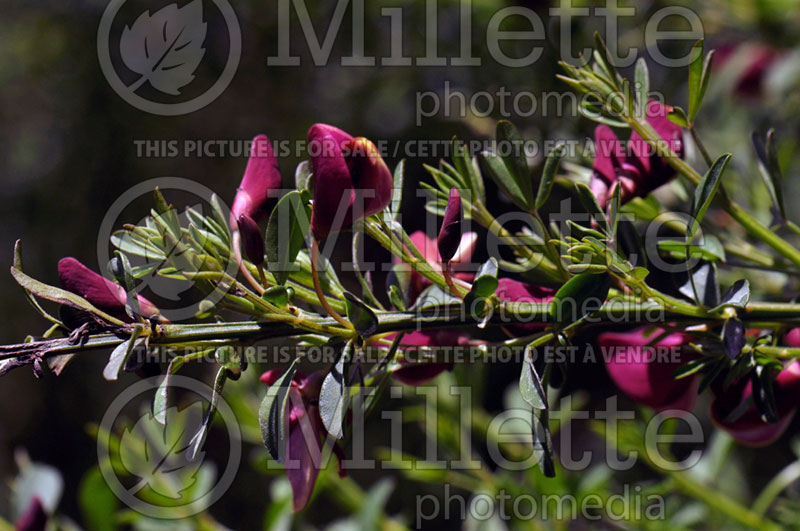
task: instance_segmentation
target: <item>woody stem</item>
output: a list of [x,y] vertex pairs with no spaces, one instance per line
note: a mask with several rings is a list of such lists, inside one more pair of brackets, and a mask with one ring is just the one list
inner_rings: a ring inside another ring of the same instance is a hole
[[318,270],[319,252],[318,246],[316,241],[312,236],[310,245],[311,249],[311,270],[314,289],[324,310],[336,321],[345,328],[352,329],[352,325],[343,318],[336,310],[332,308],[323,292],[319,278]]

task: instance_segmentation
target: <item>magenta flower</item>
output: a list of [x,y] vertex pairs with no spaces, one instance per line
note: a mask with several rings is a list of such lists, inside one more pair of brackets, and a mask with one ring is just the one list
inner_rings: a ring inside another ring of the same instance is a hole
[[[68,257],[60,260],[58,264],[58,272],[61,286],[66,290],[85,299],[98,309],[124,322],[132,322],[125,310],[127,296],[125,290],[117,284],[86,267],[75,258]],[[159,318],[160,313],[157,307],[143,296],[137,295],[142,316],[148,319]]]
[[[285,450],[286,473],[292,488],[293,496],[293,508],[295,512],[302,510],[308,503],[312,494],[322,461],[323,446],[329,442],[328,433],[323,424],[319,411],[319,396],[322,384],[326,375],[325,371],[317,371],[309,375],[296,371],[290,385],[288,405],[289,429]],[[283,371],[273,369],[263,373],[260,380],[268,385],[273,385]],[[341,465],[344,458],[342,450],[336,443],[332,443],[332,448],[339,460],[339,474],[342,478],[345,474]]]
[[[332,231],[351,227],[354,221],[381,211],[390,203],[393,191],[393,177],[374,144],[366,138],[355,138],[335,127],[323,124],[315,124],[309,131],[308,136],[313,176],[314,202],[312,211],[311,228],[314,237],[318,240],[325,238]],[[346,208],[345,212],[338,213],[342,205]]]
[[44,531],[47,527],[48,515],[44,506],[38,496],[34,496],[30,501],[27,507],[15,523],[14,527],[16,531]]
[[[499,278],[496,293],[499,299],[510,302],[533,303],[548,303],[552,302],[555,292],[554,290],[546,287],[527,284],[508,278]],[[506,326],[507,330],[516,336],[522,336],[531,334],[544,328],[545,324],[542,320],[542,323],[512,324]]]
[[[725,390],[712,385],[715,397],[711,405],[711,418],[716,425],[727,432],[741,444],[754,447],[766,446],[777,440],[789,426],[800,402],[800,362],[794,361],[783,369],[775,379],[773,390],[778,419],[776,423],[768,423],[763,420],[756,406],[752,402],[752,383],[749,377],[734,382]],[[742,413],[741,407],[746,407]],[[744,404],[750,402],[749,406]]]
[[253,139],[250,156],[241,183],[238,188],[231,211],[229,224],[232,230],[237,230],[239,216],[246,215],[253,219],[256,223],[264,220],[269,212],[268,207],[269,191],[281,189],[282,181],[277,160],[268,136],[260,135]]
[[[674,169],[649,146],[638,133],[633,132],[626,148],[607,125],[599,125],[595,131],[595,140],[596,154],[590,186],[601,206],[605,206],[612,195],[616,186],[621,186],[621,201],[625,202],[635,197],[644,197],[676,176]],[[654,99],[648,103],[647,121],[660,136],[678,156],[683,156],[682,129],[667,118],[670,108],[662,105]]]
[[[468,345],[468,335],[463,332],[445,329],[443,330],[421,331],[409,332],[403,336],[400,349],[407,359],[400,363],[409,365],[393,372],[393,377],[406,385],[417,386],[427,383],[446,370],[452,370],[454,361],[436,362],[426,362],[414,363],[417,359],[425,356],[417,347],[431,347],[435,352],[437,347],[444,347],[440,353],[446,354],[445,348]],[[385,339],[391,340],[396,336],[392,334]]]
[[646,327],[623,333],[603,333],[598,338],[601,353],[606,363],[607,372],[618,388],[635,401],[658,411],[678,409],[688,411],[692,409],[696,401],[699,382],[694,376],[676,380],[673,375],[679,367],[688,361],[685,355],[676,353],[674,347],[678,347],[686,342],[685,335],[678,333],[670,334],[659,341],[652,347],[648,347],[652,340],[661,335],[662,330],[655,330],[649,336],[645,336]]
[[457,189],[451,188],[447,205],[445,211],[441,228],[437,238],[437,247],[441,261],[448,262],[455,256],[461,242],[462,236],[462,230],[463,212],[461,196]]

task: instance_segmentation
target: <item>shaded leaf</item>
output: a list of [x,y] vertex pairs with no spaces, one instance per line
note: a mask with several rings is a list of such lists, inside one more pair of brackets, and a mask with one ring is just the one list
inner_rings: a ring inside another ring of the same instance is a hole
[[537,210],[543,207],[549,199],[558,171],[560,162],[564,155],[566,150],[565,145],[560,143],[548,154],[545,162],[536,196],[535,207]]
[[337,439],[342,439],[345,414],[349,406],[349,392],[346,377],[346,366],[352,359],[354,348],[354,343],[351,339],[341,351],[336,361],[324,379],[319,396],[319,411],[323,424],[328,432]]
[[367,337],[374,334],[378,326],[378,319],[372,309],[350,292],[345,292],[344,295],[346,303],[347,313],[348,320],[351,322],[361,337]]
[[691,240],[695,233],[720,186],[721,182],[721,177],[732,155],[728,153],[719,157],[709,169],[695,190],[692,207],[692,219],[687,229],[687,240]]
[[310,208],[302,198],[301,193],[297,191],[292,191],[283,196],[278,202],[269,218],[265,236],[266,254],[269,269],[278,284],[283,285],[289,277],[290,272],[297,269],[295,265],[298,255],[304,244],[305,236],[309,233],[310,219]]
[[290,385],[296,369],[299,358],[295,358],[288,368],[268,390],[260,405],[258,415],[262,438],[265,446],[273,460],[279,463],[284,463],[285,445],[288,424],[288,419],[286,415]]

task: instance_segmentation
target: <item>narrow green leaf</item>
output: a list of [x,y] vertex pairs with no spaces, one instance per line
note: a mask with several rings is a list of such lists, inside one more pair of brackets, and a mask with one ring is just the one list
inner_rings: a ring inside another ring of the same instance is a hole
[[336,361],[324,379],[319,396],[319,410],[322,421],[328,433],[337,439],[342,439],[345,415],[349,405],[349,391],[347,383],[346,367],[352,359],[354,351],[354,341],[350,340],[343,348]]
[[203,445],[206,439],[212,421],[216,412],[218,405],[228,374],[226,368],[220,368],[216,375],[210,403],[197,432],[191,439],[189,444],[188,455],[190,460],[194,461]]
[[268,390],[260,405],[258,415],[262,438],[265,446],[273,460],[282,464],[285,456],[285,446],[288,424],[288,420],[286,416],[290,386],[291,382],[296,370],[299,357],[295,359],[281,376]]
[[587,185],[583,183],[576,183],[575,188],[580,202],[590,215],[598,224],[600,228],[605,234],[610,236],[611,232],[606,217],[595,196]]
[[141,318],[141,312],[133,278],[130,262],[126,256],[118,250],[115,250],[115,255],[109,262],[108,269],[118,284],[122,286],[126,293],[126,299],[125,310],[128,316],[135,320]]
[[302,161],[297,165],[295,172],[295,186],[298,191],[309,189],[310,185],[311,171],[311,167],[308,161]]
[[504,164],[517,184],[522,196],[525,205],[529,206],[533,204],[532,185],[531,177],[524,148],[525,145],[524,140],[514,125],[507,121],[503,120],[498,122],[496,129],[496,140],[500,146],[501,156]]
[[348,320],[351,322],[361,337],[368,337],[374,334],[378,326],[378,321],[377,317],[372,309],[350,292],[345,292],[344,295],[346,303],[347,313]]
[[299,191],[292,191],[283,196],[278,202],[269,219],[266,231],[265,242],[266,255],[269,269],[278,284],[283,285],[289,277],[290,272],[298,268],[294,265],[300,251],[303,247],[305,236],[309,233],[310,219],[310,209],[303,200]]
[[745,279],[740,279],[733,284],[723,295],[718,306],[713,309],[713,311],[717,311],[725,307],[732,307],[744,309],[749,301],[750,297],[750,289],[749,282]]
[[646,61],[643,56],[636,61],[635,72],[635,81],[637,109],[637,116],[640,118],[645,118],[646,116],[647,105],[649,100],[650,86],[649,72]]
[[566,149],[564,144],[559,143],[548,155],[544,165],[541,178],[537,192],[535,203],[535,207],[537,210],[543,207],[549,199],[559,167],[560,162],[565,153]]
[[401,212],[403,195],[404,182],[405,166],[405,158],[398,163],[395,169],[393,179],[393,192],[391,204],[391,216],[393,220],[398,221]]
[[710,79],[710,70],[714,54],[713,50],[704,56],[704,40],[700,38],[694,46],[691,53],[691,62],[689,68],[689,103],[688,122],[693,123],[699,111]]
[[691,240],[695,233],[719,188],[721,181],[721,177],[732,155],[728,153],[719,157],[714,163],[705,175],[695,191],[692,208],[692,220],[688,227],[687,234],[687,241]]
[[176,356],[170,361],[163,379],[160,383],[155,395],[153,405],[153,414],[157,422],[166,425],[167,418],[166,417],[168,406],[168,394],[171,376],[177,373],[184,364],[186,359],[182,356]]
[[127,361],[134,349],[144,343],[144,338],[139,337],[144,330],[144,326],[136,324],[134,327],[128,340],[120,344],[113,350],[103,371],[103,377],[109,381],[116,381],[119,377]]
[[548,409],[547,393],[535,368],[533,361],[532,345],[528,345],[526,348],[520,376],[519,385],[520,392],[524,400],[535,409]]

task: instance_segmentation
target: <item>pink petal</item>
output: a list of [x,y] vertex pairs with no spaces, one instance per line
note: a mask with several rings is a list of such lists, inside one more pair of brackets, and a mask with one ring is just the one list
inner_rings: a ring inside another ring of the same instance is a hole
[[232,229],[236,230],[238,217],[243,214],[247,215],[257,222],[264,220],[268,213],[269,190],[281,189],[282,181],[277,160],[271,143],[268,137],[264,135],[259,135],[253,139],[250,156],[243,177],[232,206],[230,220],[230,225]]

